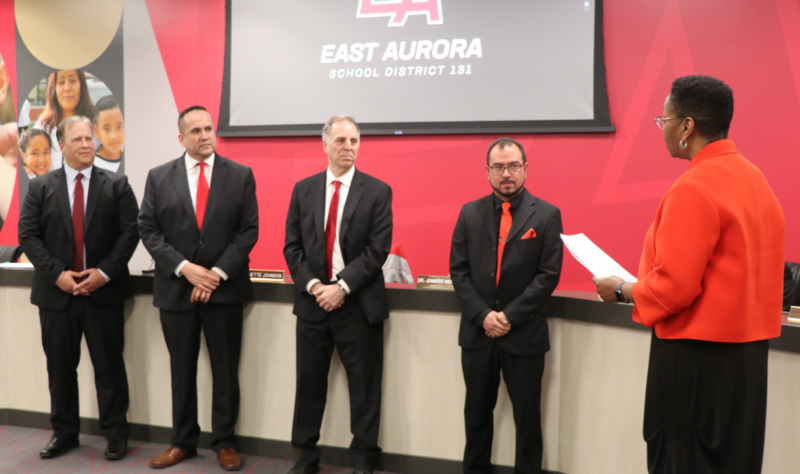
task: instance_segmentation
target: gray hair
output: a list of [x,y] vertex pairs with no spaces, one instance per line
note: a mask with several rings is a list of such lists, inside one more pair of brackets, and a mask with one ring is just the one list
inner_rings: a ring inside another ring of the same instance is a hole
[[348,121],[354,125],[359,133],[360,135],[360,129],[355,119],[351,116],[342,114],[343,115],[336,115],[330,118],[325,124],[322,130],[322,138],[324,142],[328,142],[331,132],[331,128],[333,124],[342,121]]
[[88,126],[91,131],[92,127],[92,122],[87,118],[83,116],[75,115],[64,119],[58,124],[57,131],[57,141],[62,144],[66,131],[71,128],[76,124],[80,122],[84,123]]

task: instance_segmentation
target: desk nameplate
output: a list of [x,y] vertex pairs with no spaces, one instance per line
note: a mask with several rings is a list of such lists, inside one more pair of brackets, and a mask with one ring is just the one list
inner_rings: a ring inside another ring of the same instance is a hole
[[416,287],[419,288],[430,289],[453,290],[454,288],[450,276],[418,275]]
[[272,282],[285,282],[285,270],[264,270],[250,269],[250,277],[251,281]]

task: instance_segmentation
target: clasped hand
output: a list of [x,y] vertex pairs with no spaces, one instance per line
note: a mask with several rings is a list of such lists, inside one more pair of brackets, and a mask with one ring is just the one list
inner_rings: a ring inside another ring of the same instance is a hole
[[510,322],[502,311],[498,312],[493,311],[488,314],[484,320],[483,325],[487,336],[494,338],[501,337],[507,334],[511,328]]
[[79,272],[68,270],[64,271],[55,284],[63,291],[78,296],[87,296],[107,283],[105,279],[98,269],[92,268]]
[[188,261],[181,270],[181,274],[185,276],[188,281],[194,285],[191,297],[191,302],[197,302],[208,303],[211,295],[219,286],[221,279],[220,275],[214,271],[192,263]]
[[344,302],[345,296],[344,292],[338,284],[323,285],[320,281],[311,286],[311,294],[315,296],[317,302],[326,312],[330,312],[341,307]]

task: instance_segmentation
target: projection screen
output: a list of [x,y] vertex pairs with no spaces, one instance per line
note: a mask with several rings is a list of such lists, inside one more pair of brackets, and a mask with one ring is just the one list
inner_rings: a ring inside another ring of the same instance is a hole
[[227,43],[218,135],[223,136],[283,136],[316,135],[329,116],[346,113],[357,118],[363,134],[385,134],[613,132],[608,109],[602,38],[602,4],[600,0],[505,0],[501,1],[455,0],[227,0]]

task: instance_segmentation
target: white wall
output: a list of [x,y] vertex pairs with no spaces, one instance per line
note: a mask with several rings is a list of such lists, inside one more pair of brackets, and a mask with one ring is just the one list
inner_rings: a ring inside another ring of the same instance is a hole
[[[124,46],[125,114],[126,142],[125,146],[126,174],[140,204],[143,196],[148,170],[177,157],[184,151],[178,142],[177,119],[179,114],[157,43],[144,0],[125,0],[123,17]],[[128,267],[136,274],[150,267],[151,258],[141,242]]]

